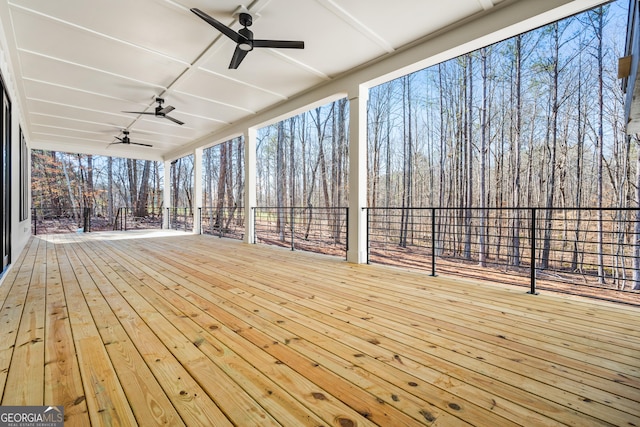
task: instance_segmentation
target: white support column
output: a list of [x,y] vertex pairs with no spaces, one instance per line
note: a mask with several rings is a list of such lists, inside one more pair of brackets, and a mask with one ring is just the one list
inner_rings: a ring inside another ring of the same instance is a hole
[[244,243],[255,243],[253,239],[254,235],[254,223],[253,216],[254,212],[253,208],[255,207],[257,202],[256,189],[256,177],[257,157],[256,148],[257,130],[254,128],[247,128],[244,134],[244,150],[245,156],[244,173],[245,177],[244,188],[244,216],[245,228]]
[[349,150],[349,227],[347,261],[353,263],[366,263],[367,259],[366,237],[367,227],[366,212],[362,209],[367,206],[367,114],[368,88],[360,84],[353,92],[349,91],[350,119]]
[[171,207],[171,173],[172,161],[164,161],[164,180],[163,203],[163,229],[168,229],[170,225],[170,218],[169,213],[166,209]]
[[201,234],[201,212],[203,196],[203,148],[197,148],[194,152],[194,200],[193,223],[193,234]]

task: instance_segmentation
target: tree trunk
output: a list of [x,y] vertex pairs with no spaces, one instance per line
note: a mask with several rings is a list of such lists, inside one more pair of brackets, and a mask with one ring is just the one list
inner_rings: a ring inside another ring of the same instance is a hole
[[488,81],[487,66],[487,48],[480,49],[481,56],[483,91],[481,118],[481,144],[480,153],[481,157],[480,172],[480,203],[479,258],[479,263],[482,267],[486,266],[486,229],[486,168],[487,146],[487,129],[488,125],[487,112],[488,97],[487,92]]
[[597,144],[598,148],[597,167],[597,199],[598,209],[597,232],[598,274],[598,283],[603,284],[606,282],[605,277],[604,264],[603,231],[603,160],[604,156],[603,149],[604,142],[603,127],[604,106],[603,83],[604,75],[603,52],[603,31],[604,23],[603,19],[604,9],[601,7],[594,11],[596,14],[596,37],[598,42],[597,47],[598,79],[598,127]]
[[68,169],[66,163],[64,159],[62,159],[62,165],[65,178],[66,184],[68,190],[71,203],[72,210],[75,222],[76,221],[77,223],[79,219],[78,214],[78,210],[79,206],[77,205],[73,190],[72,191],[71,181],[69,176]]
[[152,161],[144,161],[142,176],[140,180],[140,189],[138,193],[138,197],[136,202],[135,211],[134,215],[138,217],[144,217],[148,216],[147,202],[148,202],[151,167]]
[[114,222],[114,205],[113,182],[113,159],[110,155],[107,159],[107,194],[107,217],[110,224]]
[[582,220],[582,211],[580,208],[582,204],[583,174],[584,126],[587,117],[583,120],[583,114],[582,89],[582,64],[581,60],[578,69],[577,108],[577,131],[576,140],[577,148],[575,172],[576,174],[576,189],[574,202],[577,209],[576,216],[576,222],[574,232],[574,238],[571,265],[571,271],[576,273],[579,269],[579,248],[581,224]]
[[467,150],[466,157],[466,189],[465,212],[465,237],[464,258],[471,259],[472,222],[473,190],[474,177],[473,176],[473,67],[472,54],[468,54],[466,57],[468,68],[465,74],[465,79],[467,88],[466,93],[467,99],[465,133],[465,141]]
[[227,166],[228,146],[226,142],[219,145],[219,167],[216,200],[216,211],[214,223],[214,229],[221,230],[223,222],[223,213],[225,198],[225,193],[227,173]]
[[522,135],[522,36],[518,35],[515,39],[516,46],[515,49],[515,97],[516,103],[515,107],[516,121],[515,126],[514,173],[513,177],[514,183],[513,190],[512,205],[515,209],[514,215],[512,248],[513,254],[512,265],[516,266],[520,266],[520,232],[521,222],[520,201],[521,183],[520,179],[521,159]]
[[552,24],[553,61],[551,65],[552,81],[550,101],[551,107],[551,118],[549,122],[549,130],[551,137],[550,157],[548,178],[547,185],[547,194],[545,214],[543,249],[541,259],[541,268],[545,269],[549,268],[552,222],[555,192],[556,188],[555,181],[556,177],[558,130],[557,131],[559,103],[558,89],[559,79],[559,33],[558,22]]
[[285,167],[285,147],[284,122],[280,121],[277,125],[277,136],[276,159],[276,203],[278,210],[276,228],[280,242],[285,242],[285,224],[286,222],[284,209],[285,207],[285,195],[286,187],[284,182],[286,178]]

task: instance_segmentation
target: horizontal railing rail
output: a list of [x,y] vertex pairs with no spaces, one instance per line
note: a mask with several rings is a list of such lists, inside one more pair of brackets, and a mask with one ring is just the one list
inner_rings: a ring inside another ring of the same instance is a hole
[[638,224],[640,210],[633,208],[622,209],[608,208],[450,208],[431,207],[427,208],[365,208],[367,217],[367,261],[417,267],[430,270],[433,276],[439,269],[449,274],[463,274],[467,277],[484,278],[528,286],[531,293],[536,293],[540,287],[569,292],[598,293],[598,289],[632,291],[640,289],[640,228]]
[[241,206],[234,206],[230,207],[226,206],[218,207],[206,206],[199,209],[200,225],[201,223],[200,233],[210,235],[240,240],[243,240],[246,232],[245,227],[245,219],[244,208]]
[[348,248],[347,242],[348,230],[348,207],[343,207],[253,207],[254,231],[253,242],[289,247],[293,250],[301,250],[336,255],[344,254],[345,258]]

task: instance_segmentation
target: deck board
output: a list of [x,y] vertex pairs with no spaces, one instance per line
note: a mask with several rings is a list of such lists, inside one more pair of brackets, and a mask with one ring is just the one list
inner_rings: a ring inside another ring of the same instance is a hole
[[364,426],[469,426],[640,425],[640,308],[560,294],[527,295],[523,289],[444,277],[430,277],[421,272],[382,266],[353,265],[336,258],[191,234],[130,232],[33,237],[0,285],[0,404],[65,405],[66,425],[115,425]]

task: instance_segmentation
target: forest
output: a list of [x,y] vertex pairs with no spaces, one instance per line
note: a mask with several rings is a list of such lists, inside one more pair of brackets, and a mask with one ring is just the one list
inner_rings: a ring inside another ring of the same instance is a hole
[[[598,208],[636,208],[640,199],[639,153],[636,139],[625,136],[623,95],[617,75],[617,58],[623,55],[627,5],[620,0],[371,88],[368,98],[368,205],[370,209],[432,207],[469,210],[453,221],[466,222],[466,233],[471,237],[472,208],[480,255],[488,252],[483,246],[491,209],[513,208],[508,228],[517,230],[527,217],[520,209],[541,208],[543,238],[550,241],[554,209],[572,209],[564,229],[581,230],[586,222],[578,208],[594,208],[597,251],[602,254],[608,214]],[[344,98],[258,130],[257,149],[257,206],[272,207],[345,207],[348,200],[348,100]],[[139,216],[162,207],[163,172],[161,163],[71,154],[32,151],[32,191],[34,208],[89,208],[111,222],[116,208],[128,206]],[[244,145],[241,137],[204,150],[203,203],[211,216],[225,208],[242,207],[244,194]],[[171,174],[172,208],[193,209],[193,155],[173,161]],[[403,215],[398,219],[400,240],[406,240],[410,217]],[[519,239],[520,231],[511,231],[510,239]],[[520,243],[514,243],[510,249],[519,251]],[[630,220],[623,227],[629,231]]]

